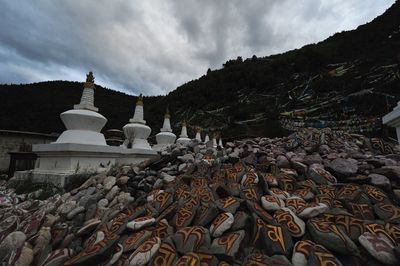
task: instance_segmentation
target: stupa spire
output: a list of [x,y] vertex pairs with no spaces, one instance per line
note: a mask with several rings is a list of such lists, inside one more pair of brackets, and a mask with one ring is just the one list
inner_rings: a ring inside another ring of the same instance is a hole
[[74,109],[89,110],[97,112],[98,110],[99,109],[94,106],[94,87],[95,87],[94,83],[94,79],[93,72],[90,71],[87,75],[86,82],[84,83],[84,87],[81,98],[80,103],[76,105],[74,105]]

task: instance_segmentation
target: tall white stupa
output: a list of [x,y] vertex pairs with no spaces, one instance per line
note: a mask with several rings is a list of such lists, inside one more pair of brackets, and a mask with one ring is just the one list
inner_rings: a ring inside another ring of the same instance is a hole
[[137,100],[134,115],[129,121],[129,123],[124,126],[123,129],[126,139],[124,145],[126,148],[142,150],[152,150],[149,143],[148,143],[147,139],[150,135],[151,131],[150,127],[146,125],[146,121],[144,120],[143,101],[143,97],[141,93]]
[[64,124],[67,130],[62,133],[57,140],[56,143],[71,143],[82,144],[103,145],[107,145],[105,139],[104,135],[100,132],[108,120],[105,117],[98,113],[98,109],[94,105],[94,77],[92,72],[88,72],[81,99],[79,104],[74,105],[74,109],[61,113],[60,117]]
[[185,119],[182,123],[181,133],[177,141],[177,143],[184,144],[186,144],[190,142],[190,138],[188,138],[187,131],[187,125]]
[[166,114],[164,115],[164,119],[163,126],[160,130],[160,131],[161,132],[156,135],[157,145],[156,145],[152,147],[156,150],[160,150],[174,143],[176,139],[176,135],[172,132],[170,121],[170,116],[169,111],[167,106]]

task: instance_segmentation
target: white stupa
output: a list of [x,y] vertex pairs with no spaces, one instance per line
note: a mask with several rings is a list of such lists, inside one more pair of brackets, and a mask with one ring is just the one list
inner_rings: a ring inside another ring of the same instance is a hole
[[201,135],[201,129],[202,128],[198,127],[196,133],[195,139],[199,141],[200,142],[202,142]]
[[89,72],[85,83],[80,103],[74,106],[74,109],[61,113],[60,117],[64,124],[67,130],[62,133],[57,140],[56,143],[71,143],[82,144],[103,145],[107,145],[105,139],[104,135],[100,132],[108,120],[96,111],[99,109],[94,106],[94,80],[93,73]]
[[207,134],[206,134],[204,142],[206,143],[210,141],[209,135]]
[[136,103],[134,115],[129,121],[130,123],[126,124],[123,128],[124,133],[126,138],[124,145],[127,148],[142,150],[152,150],[147,140],[151,132],[151,128],[146,125],[146,121],[144,120],[143,103],[143,98],[142,94],[140,94]]
[[221,135],[218,142],[218,147],[219,145],[222,149],[223,147],[222,136],[221,138]]
[[106,171],[114,164],[137,164],[145,160],[156,157],[157,153],[151,149],[146,139],[150,133],[150,128],[146,126],[143,117],[143,104],[139,105],[136,109],[134,117],[129,124],[124,127],[125,134],[127,134],[133,142],[132,149],[107,145],[104,136],[100,132],[108,120],[96,111],[99,111],[94,105],[94,78],[91,71],[87,76],[80,103],[74,106],[74,109],[64,112],[60,116],[67,129],[59,137],[56,142],[48,144],[36,144],[32,146],[32,151],[39,155],[34,169],[25,171],[17,171],[15,175],[18,178],[32,178],[32,182],[50,182],[58,186],[63,187],[74,180],[74,174],[81,173],[101,172]]
[[153,147],[155,150],[160,150],[174,143],[176,139],[176,135],[172,132],[170,121],[170,116],[168,108],[167,107],[166,113],[164,116],[164,119],[163,126],[160,130],[160,134],[159,132],[156,136],[157,143],[158,144]]
[[190,142],[190,138],[189,140],[187,133],[187,128],[186,121],[184,121],[183,120],[182,125],[181,133],[177,141],[177,143],[184,144],[186,144]]
[[212,145],[215,149],[218,145],[217,142],[217,135],[215,132],[213,135],[212,141]]

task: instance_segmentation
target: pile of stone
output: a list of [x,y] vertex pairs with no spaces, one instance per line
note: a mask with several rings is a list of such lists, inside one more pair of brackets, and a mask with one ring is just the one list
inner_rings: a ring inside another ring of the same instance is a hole
[[0,261],[6,265],[398,265],[400,261],[400,157],[395,148],[382,141],[368,139],[363,136],[325,130],[304,129],[288,137],[271,139],[258,138],[226,143],[224,149],[192,140],[186,145],[177,144],[161,151],[161,157],[136,166],[116,167],[107,174],[94,175],[79,187],[62,195],[57,195],[45,200],[35,200],[36,194],[18,195],[5,184],[0,190]]

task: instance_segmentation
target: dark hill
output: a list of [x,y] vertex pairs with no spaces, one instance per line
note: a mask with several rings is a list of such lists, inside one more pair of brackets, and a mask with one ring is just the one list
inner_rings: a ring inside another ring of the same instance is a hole
[[[161,126],[165,106],[169,103],[175,128],[181,119],[186,118],[192,126],[198,125],[210,131],[222,131],[225,137],[250,136],[273,136],[282,134],[282,131],[293,130],[300,126],[329,127],[376,135],[382,135],[380,117],[392,109],[400,98],[400,3],[398,0],[391,8],[371,22],[361,26],[352,31],[337,33],[324,41],[281,54],[264,57],[254,57],[244,60],[240,57],[225,62],[222,69],[211,71],[198,79],[184,84],[164,97],[145,97],[145,117],[155,133]],[[0,109],[0,128],[38,131],[42,132],[61,131],[63,127],[59,119],[59,113],[66,110],[79,101],[82,83],[57,81],[23,85],[6,85],[0,86],[2,102]],[[133,114],[134,97],[96,86],[96,104],[109,120],[106,128],[121,128]]]

